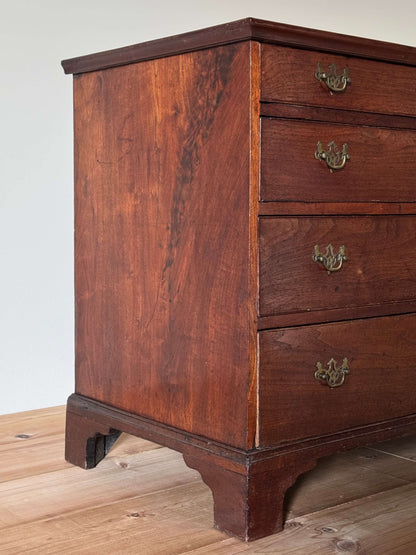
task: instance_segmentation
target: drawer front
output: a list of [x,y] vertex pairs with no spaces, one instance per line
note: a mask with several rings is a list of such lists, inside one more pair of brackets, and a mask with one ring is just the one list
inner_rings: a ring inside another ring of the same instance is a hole
[[[416,413],[416,315],[401,316],[265,331],[259,333],[260,366],[259,389],[259,446],[270,446],[287,441],[317,436]],[[327,384],[316,379],[317,362],[321,363],[322,370],[328,369],[328,362],[334,359],[336,369],[348,366],[349,371],[342,386],[331,389]]]
[[[313,122],[304,122],[262,118],[261,131],[261,184],[260,197],[264,201],[341,202],[412,202],[416,200],[415,179],[416,139],[416,131],[354,126]],[[320,141],[323,149],[329,151],[328,145],[332,142],[336,143],[338,150],[342,150],[344,143],[348,145],[349,160],[347,160],[343,169],[331,172],[326,162],[315,157],[318,141]]]
[[[320,310],[365,306],[416,299],[416,216],[378,216],[350,217],[270,217],[259,218],[260,274],[259,310],[261,316]],[[333,246],[334,256],[341,255],[331,264],[330,251],[326,252],[329,245]],[[314,262],[315,244],[324,258]],[[345,247],[346,261],[342,260],[341,246]]]
[[[291,103],[351,110],[400,115],[416,115],[416,96],[414,92],[416,77],[416,68],[412,67],[327,54],[320,52],[308,51],[275,46],[264,44],[262,48],[262,70],[261,101]],[[329,68],[333,63],[337,69],[337,75],[343,75],[344,68],[348,69],[350,81],[344,91],[331,94],[326,84],[314,77],[320,62],[324,73],[329,74]]]

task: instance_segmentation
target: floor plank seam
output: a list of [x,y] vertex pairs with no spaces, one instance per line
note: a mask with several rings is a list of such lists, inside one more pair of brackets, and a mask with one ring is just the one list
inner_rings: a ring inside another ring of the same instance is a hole
[[415,485],[416,487],[416,481],[409,481],[399,485],[386,488],[381,491],[372,493],[367,495],[328,506],[320,509],[302,514],[294,515],[284,521],[284,526],[289,522],[293,522],[297,519],[304,518],[309,518],[320,513],[324,513],[331,509],[339,508],[344,507],[351,506],[358,503],[365,503],[365,501],[373,499],[377,497],[381,497],[394,491],[408,486]]
[[2,468],[0,487],[0,529],[4,531],[0,554],[34,553],[57,554],[101,553],[107,555],[126,553],[192,555],[214,553],[232,555],[255,553],[327,554],[342,551],[411,555],[416,552],[415,514],[416,467],[410,464],[416,462],[415,441],[410,438],[366,446],[366,453],[361,449],[335,455],[332,464],[322,464],[321,471],[297,482],[295,494],[286,498],[285,527],[283,532],[248,544],[226,536],[213,528],[213,495],[197,472],[187,468],[180,454],[166,447],[126,435],[124,444],[122,435],[104,461],[91,471],[78,468],[65,461],[63,451],[64,439],[62,418],[48,418],[36,425],[36,419],[42,415],[40,411],[27,422],[0,421],[3,441],[0,445]]
[[200,482],[205,486],[200,479],[197,478],[186,483],[168,487],[164,487],[160,489],[156,489],[150,492],[145,493],[132,496],[121,497],[115,500],[98,504],[95,503],[93,506],[89,505],[80,508],[67,511],[63,511],[59,514],[51,516],[45,515],[39,518],[29,519],[19,523],[4,526],[3,528],[0,524],[0,530],[5,530],[16,529],[21,526],[25,526],[29,524],[52,521],[70,517],[74,515],[83,513],[84,512],[112,506],[124,502],[142,499],[150,496],[154,496],[164,491],[166,492],[170,492],[184,488],[189,487],[190,484]]
[[408,461],[416,464],[416,460],[411,458],[405,457],[404,456],[389,452],[390,451],[385,451],[381,449],[373,447],[370,447],[368,448],[372,450],[381,453],[400,459]]

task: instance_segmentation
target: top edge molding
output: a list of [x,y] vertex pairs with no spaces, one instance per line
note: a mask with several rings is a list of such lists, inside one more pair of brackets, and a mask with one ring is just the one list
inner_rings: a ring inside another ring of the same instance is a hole
[[69,59],[62,61],[62,65],[66,74],[77,74],[119,66],[147,60],[159,58],[249,40],[304,49],[315,50],[414,66],[416,65],[416,48],[377,40],[358,37],[251,18],[246,18],[237,21],[133,45]]

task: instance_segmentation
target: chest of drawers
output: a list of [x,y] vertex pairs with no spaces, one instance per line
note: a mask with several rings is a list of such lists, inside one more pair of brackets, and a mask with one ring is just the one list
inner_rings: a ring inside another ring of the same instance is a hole
[[341,450],[416,432],[416,49],[251,19],[66,61],[63,69],[74,75],[75,195],[76,384],[67,406],[66,458],[85,469],[97,465],[121,432],[139,435],[182,452],[188,465],[198,470],[213,492],[215,524],[227,533],[249,540],[279,531],[283,522],[283,500],[286,489],[322,457]]

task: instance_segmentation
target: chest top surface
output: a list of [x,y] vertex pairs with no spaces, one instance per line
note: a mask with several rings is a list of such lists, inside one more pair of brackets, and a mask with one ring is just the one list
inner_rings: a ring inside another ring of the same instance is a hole
[[65,60],[61,63],[66,74],[78,74],[187,52],[250,40],[302,49],[341,53],[345,55],[416,66],[416,48],[412,47],[375,40],[289,25],[249,17],[240,20],[195,31],[185,33],[169,37]]

